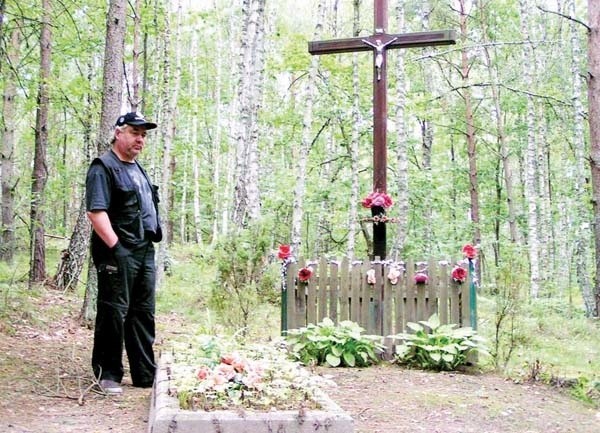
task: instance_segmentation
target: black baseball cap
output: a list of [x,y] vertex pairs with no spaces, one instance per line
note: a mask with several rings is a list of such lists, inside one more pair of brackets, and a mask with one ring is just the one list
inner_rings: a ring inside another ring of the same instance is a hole
[[130,112],[119,117],[116,122],[116,126],[122,126],[126,124],[133,126],[139,126],[143,127],[148,130],[157,128],[157,124],[152,122],[147,121],[141,113],[135,112]]

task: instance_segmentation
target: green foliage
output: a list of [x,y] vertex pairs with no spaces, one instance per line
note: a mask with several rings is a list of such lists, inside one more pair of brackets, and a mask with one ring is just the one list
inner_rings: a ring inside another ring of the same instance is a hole
[[456,324],[441,325],[438,317],[435,313],[428,320],[417,323],[410,322],[406,325],[415,333],[405,333],[395,336],[404,340],[405,344],[397,346],[395,355],[398,363],[417,367],[429,370],[444,371],[452,371],[467,363],[469,354],[476,352],[487,354],[487,350],[483,346],[483,338],[477,335],[476,331],[469,327],[456,328]]
[[268,256],[272,246],[272,227],[264,221],[260,221],[229,235],[218,243],[214,251],[213,260],[217,267],[217,276],[212,288],[209,304],[228,325],[238,329],[247,327],[249,323],[249,317],[260,305],[277,302],[279,293],[278,271],[275,265],[270,266],[268,262]]
[[377,353],[384,349],[377,336],[361,335],[362,329],[356,322],[344,321],[336,326],[331,319],[326,318],[317,325],[311,324],[299,329],[288,330],[287,337],[292,355],[306,365],[328,365],[332,367],[362,367],[374,364],[379,361]]

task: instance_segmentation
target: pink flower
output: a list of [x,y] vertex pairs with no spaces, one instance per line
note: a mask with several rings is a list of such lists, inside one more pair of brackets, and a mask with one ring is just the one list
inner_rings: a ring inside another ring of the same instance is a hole
[[477,252],[476,248],[469,244],[466,244],[462,249],[462,251],[465,257],[467,257],[469,259],[473,259],[477,256]]
[[205,366],[201,366],[197,373],[197,377],[199,380],[203,380],[207,378],[210,373],[210,369],[209,368]]
[[427,283],[429,278],[427,274],[423,272],[417,272],[414,276],[414,280],[416,284],[425,284]]
[[307,282],[310,278],[312,275],[312,270],[309,268],[305,268],[307,267],[300,269],[298,273],[298,278],[300,282]]
[[465,281],[467,277],[467,272],[464,268],[459,266],[455,266],[452,271],[451,275],[452,279],[456,282],[461,283]]
[[374,206],[388,208],[392,206],[393,202],[390,196],[383,192],[376,191],[372,192],[366,197],[361,201],[362,206],[366,208],[370,208]]
[[290,245],[283,244],[279,246],[278,254],[278,258],[282,260],[288,259],[291,255],[291,249]]

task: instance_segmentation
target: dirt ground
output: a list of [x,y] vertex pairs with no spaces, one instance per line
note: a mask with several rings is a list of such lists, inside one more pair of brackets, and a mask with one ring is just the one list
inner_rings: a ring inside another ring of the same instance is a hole
[[[404,432],[485,433],[596,433],[600,432],[600,410],[589,407],[556,390],[537,384],[520,385],[493,375],[446,373],[440,374],[401,369],[396,366],[383,365],[364,369],[316,369],[318,373],[332,378],[337,385],[325,390],[330,397],[354,418],[356,433],[400,433]],[[106,397],[89,388],[94,383],[89,371],[92,331],[80,326],[76,318],[80,301],[50,291],[39,301],[39,314],[35,317],[12,317],[10,323],[0,321],[0,433],[143,433],[147,431],[150,390],[133,388],[126,380],[123,397]],[[158,351],[165,347],[172,336],[184,332],[180,320],[171,316],[158,318]],[[46,318],[45,309],[72,312],[53,319]]]

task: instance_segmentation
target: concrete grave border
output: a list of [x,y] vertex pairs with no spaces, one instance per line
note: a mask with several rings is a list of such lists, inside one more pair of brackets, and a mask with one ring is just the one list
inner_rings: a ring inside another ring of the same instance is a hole
[[148,433],[311,433],[315,432],[332,433],[354,433],[353,419],[322,392],[316,397],[322,408],[318,410],[257,412],[247,411],[193,411],[180,409],[178,400],[170,394],[171,383],[170,370],[170,364],[162,359],[160,365],[152,392]]

